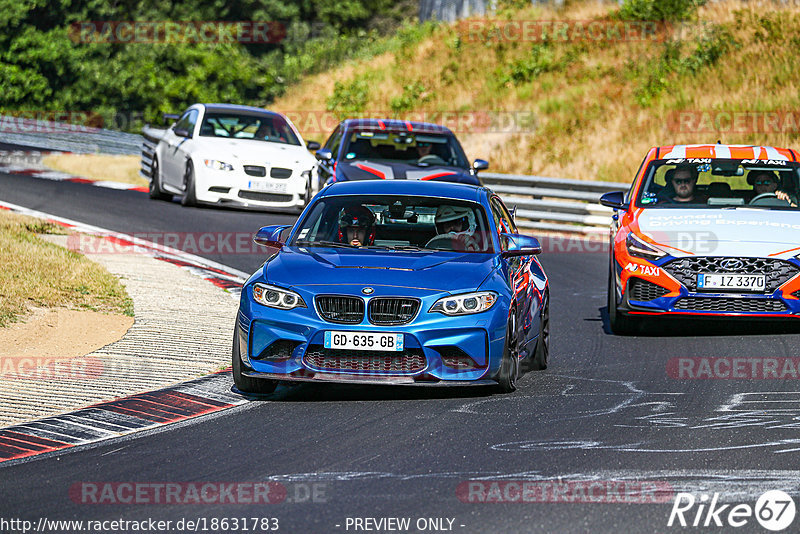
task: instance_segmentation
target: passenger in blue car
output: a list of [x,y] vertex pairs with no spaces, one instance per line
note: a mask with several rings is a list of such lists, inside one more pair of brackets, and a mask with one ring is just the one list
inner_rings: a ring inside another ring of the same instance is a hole
[[338,241],[344,243],[357,247],[374,244],[375,234],[375,218],[372,212],[367,208],[361,205],[344,208],[339,219],[339,224]]
[[475,230],[475,225],[470,223],[470,215],[471,211],[467,208],[442,205],[437,210],[435,217],[436,231],[438,235],[431,239],[426,246],[430,248],[447,248],[458,251],[478,251],[481,247],[474,236]]

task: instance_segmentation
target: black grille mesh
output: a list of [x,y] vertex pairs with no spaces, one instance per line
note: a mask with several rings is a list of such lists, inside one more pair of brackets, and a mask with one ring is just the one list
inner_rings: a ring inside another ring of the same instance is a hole
[[317,308],[322,318],[326,321],[341,324],[358,324],[363,321],[364,313],[364,300],[358,297],[346,296],[317,296],[316,299]]
[[670,291],[654,283],[638,278],[632,278],[628,283],[629,299],[637,301],[649,301],[666,295]]
[[288,202],[293,199],[292,195],[260,192],[252,191],[239,191],[238,196],[245,199],[267,202]]
[[473,359],[459,348],[455,346],[443,346],[441,347],[435,347],[435,349],[441,356],[443,364],[451,368],[464,370],[471,369],[476,369],[480,367]]
[[262,177],[266,176],[266,171],[265,167],[261,166],[257,166],[245,165],[244,168],[245,173],[251,176],[258,177]]
[[381,297],[370,299],[368,307],[368,316],[371,323],[377,325],[401,325],[410,322],[416,314],[420,305],[420,301],[416,299],[406,298],[385,298]]
[[326,349],[320,345],[312,345],[306,352],[303,358],[305,364],[313,368],[328,371],[386,374],[410,374],[422,371],[426,366],[426,360],[422,349],[407,349],[401,352],[391,353],[379,351],[354,351],[350,352],[336,349]]
[[[800,269],[791,263],[783,260],[763,258],[703,257],[694,257],[677,259],[663,265],[662,268],[690,290],[696,291],[697,273],[725,273],[748,274],[762,274],[766,276],[766,291],[770,294],[787,281],[799,273]],[[731,260],[737,260],[739,265],[730,265]]]
[[784,312],[788,309],[782,301],[774,299],[732,298],[708,298],[688,297],[678,300],[674,307],[676,310],[684,310],[718,312],[743,313],[777,313]]
[[270,177],[280,179],[285,179],[291,177],[292,173],[292,169],[273,167],[270,172]]

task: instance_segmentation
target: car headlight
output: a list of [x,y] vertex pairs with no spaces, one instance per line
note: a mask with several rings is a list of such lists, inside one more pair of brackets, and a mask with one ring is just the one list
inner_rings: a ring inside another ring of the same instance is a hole
[[300,295],[292,291],[270,285],[257,283],[253,287],[253,298],[259,303],[269,307],[287,310],[299,307],[305,308],[307,307]]
[[210,159],[205,159],[204,162],[205,166],[216,170],[229,171],[233,171],[233,165],[221,161]]
[[650,260],[655,260],[664,257],[667,253],[645,242],[635,235],[635,234],[631,232],[627,234],[626,243],[627,252],[632,256],[638,257]]
[[476,292],[444,297],[436,301],[429,311],[432,312],[438,312],[450,316],[455,316],[479,313],[488,310],[494,305],[497,300],[497,294],[490,291]]

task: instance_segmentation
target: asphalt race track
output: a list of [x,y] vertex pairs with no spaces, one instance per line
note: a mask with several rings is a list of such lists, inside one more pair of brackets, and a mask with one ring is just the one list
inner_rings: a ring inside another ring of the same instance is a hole
[[[742,358],[747,370],[766,359],[798,356],[800,327],[771,324],[666,323],[637,338],[610,335],[605,314],[607,254],[603,253],[549,253],[540,257],[551,280],[552,314],[551,363],[546,371],[525,375],[516,394],[500,395],[484,388],[434,389],[313,384],[281,389],[276,395],[194,420],[82,448],[43,455],[31,460],[0,465],[0,516],[27,519],[106,519],[205,520],[210,531],[234,532],[209,523],[214,518],[278,518],[279,532],[362,532],[377,525],[355,519],[410,518],[409,532],[668,532],[688,529],[667,525],[676,492],[713,496],[730,507],[743,502],[753,507],[762,492],[779,489],[796,496],[800,482],[800,395],[796,373],[781,379],[679,379],[674,372],[677,358],[702,357]],[[292,216],[206,208],[189,209],[173,203],[149,201],[147,194],[0,174],[0,200],[122,232],[254,232],[259,226],[292,222]],[[276,481],[286,497],[276,504],[91,504],[76,496],[74,485],[82,483],[258,483]],[[259,254],[223,254],[200,254],[249,273],[264,260]],[[571,491],[569,499],[546,492],[560,481],[587,488],[587,494]],[[545,497],[523,501],[517,488],[525,481],[532,496],[543,490]],[[753,516],[741,532],[763,531]],[[615,493],[624,482],[633,503],[620,503],[625,491]],[[660,488],[665,492],[643,496],[639,488]],[[693,522],[697,505],[685,517]]]

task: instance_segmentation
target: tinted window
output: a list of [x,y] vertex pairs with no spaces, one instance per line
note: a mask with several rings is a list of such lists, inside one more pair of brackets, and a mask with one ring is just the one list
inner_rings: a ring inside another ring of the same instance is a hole
[[301,146],[299,140],[285,119],[279,115],[273,114],[255,115],[211,112],[205,114],[199,136],[245,139]]
[[413,196],[385,195],[360,196],[337,196],[324,198],[317,202],[304,220],[292,243],[296,246],[349,246],[355,232],[348,233],[348,228],[363,229],[359,237],[362,246],[397,248],[412,247],[465,252],[493,252],[489,226],[483,207],[478,203],[449,199]]
[[368,160],[382,160],[392,162],[399,162],[423,166],[449,166],[469,169],[465,154],[460,145],[453,135],[449,134],[427,133],[416,133],[405,131],[366,130],[352,130],[344,141],[343,160],[363,159]]

